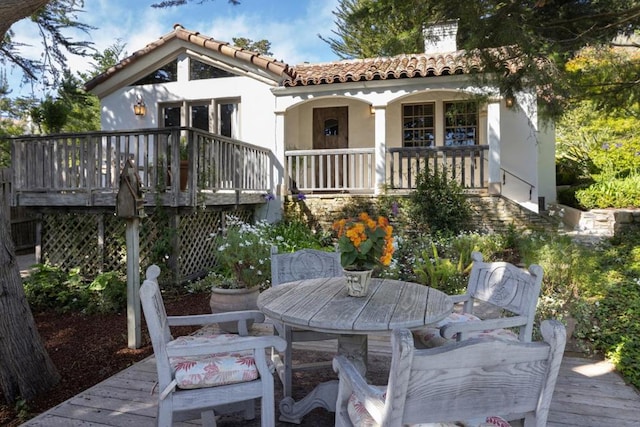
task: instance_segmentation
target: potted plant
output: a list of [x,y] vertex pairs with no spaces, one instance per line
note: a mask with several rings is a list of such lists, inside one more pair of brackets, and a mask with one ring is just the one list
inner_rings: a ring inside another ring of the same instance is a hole
[[391,262],[394,250],[392,233],[393,229],[386,217],[380,216],[375,220],[365,212],[361,212],[356,218],[341,219],[334,222],[333,229],[337,234],[339,249],[341,253],[341,261],[345,274],[349,296],[366,296],[374,267],[379,266],[388,266]]
[[[242,310],[257,310],[257,300],[261,288],[269,286],[270,274],[270,244],[258,232],[255,226],[250,225],[232,218],[225,229],[213,237],[217,239],[216,252],[216,267],[208,276],[212,286],[210,305],[213,313]],[[231,325],[220,325],[225,330],[231,332],[237,332],[236,324]]]

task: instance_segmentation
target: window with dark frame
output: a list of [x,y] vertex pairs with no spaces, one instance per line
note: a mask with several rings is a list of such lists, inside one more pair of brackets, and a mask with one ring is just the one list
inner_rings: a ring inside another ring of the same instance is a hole
[[181,106],[162,106],[163,127],[174,127],[181,126]]
[[445,123],[444,134],[444,146],[465,146],[476,145],[479,143],[478,138],[478,124],[479,120],[478,109],[478,103],[471,101],[458,101],[454,102],[444,102]]
[[192,58],[190,58],[189,63],[190,70],[189,71],[189,80],[194,80],[209,79],[227,77],[234,77],[235,75],[227,71],[206,63],[200,61]]
[[173,82],[177,82],[177,59],[176,59],[160,67],[153,72],[135,82],[131,86],[151,84],[155,84]]
[[191,113],[191,127],[199,129],[206,131],[210,131],[209,116],[209,107],[208,103],[203,105],[190,105]]
[[435,103],[421,103],[419,104],[405,104],[402,106],[403,134],[403,147],[426,147],[435,145]]

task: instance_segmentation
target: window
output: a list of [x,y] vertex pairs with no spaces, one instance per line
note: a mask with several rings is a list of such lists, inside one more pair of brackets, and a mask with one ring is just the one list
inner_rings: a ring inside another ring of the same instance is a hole
[[192,80],[208,79],[226,77],[234,77],[235,75],[227,71],[208,64],[202,62],[196,59],[190,58],[189,63],[190,70],[189,71],[189,79]]
[[339,135],[339,124],[338,120],[334,119],[329,119],[325,121],[324,126],[324,134],[330,136],[335,136]]
[[239,138],[238,127],[238,103],[218,103],[218,134],[232,138]]
[[414,147],[433,146],[435,143],[435,134],[434,119],[435,103],[428,103],[424,104],[407,104],[403,105],[403,147]]
[[209,104],[203,105],[191,105],[191,122],[190,126],[195,128],[200,129],[207,131],[211,130],[210,129],[209,112]]
[[153,84],[172,82],[177,81],[177,59],[164,65],[156,70],[152,73],[146,76],[132,84],[132,86],[138,85]]
[[181,126],[181,106],[164,106],[162,109],[163,124],[162,122],[163,127],[168,127]]
[[[166,104],[160,106],[162,121],[160,124],[162,127],[187,126],[218,134],[232,138],[239,139],[239,103],[228,101],[214,103],[213,100],[204,100],[191,103],[184,102],[181,104]],[[218,112],[215,121],[212,116],[212,111]],[[186,107],[187,111],[183,118],[183,112]],[[215,104],[215,110],[211,109]]]
[[475,102],[463,101],[465,102],[444,102],[445,119],[444,140],[444,146],[455,146],[474,145],[478,144],[478,104]]

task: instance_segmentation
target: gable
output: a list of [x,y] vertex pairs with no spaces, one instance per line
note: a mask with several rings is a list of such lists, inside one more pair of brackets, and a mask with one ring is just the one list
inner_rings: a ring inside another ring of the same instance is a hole
[[[196,32],[188,31],[177,23],[172,32],[151,43],[89,81],[85,83],[85,90],[92,92],[99,97],[103,97],[121,88],[132,84],[154,72],[166,64],[185,54],[203,64],[202,69],[207,69],[215,75],[235,75],[251,77],[274,86],[280,85],[283,80],[292,76],[290,67],[284,63],[263,55],[230,45],[229,43],[218,41],[212,38],[203,36]],[[213,68],[220,70],[213,72]]]

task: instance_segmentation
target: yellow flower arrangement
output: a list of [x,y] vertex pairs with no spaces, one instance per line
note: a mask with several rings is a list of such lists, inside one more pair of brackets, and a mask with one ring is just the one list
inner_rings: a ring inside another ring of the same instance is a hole
[[392,233],[393,229],[386,217],[380,216],[375,220],[363,211],[357,218],[341,219],[334,222],[332,228],[337,234],[342,266],[346,269],[359,270],[370,270],[376,265],[388,266],[391,262],[394,250]]

